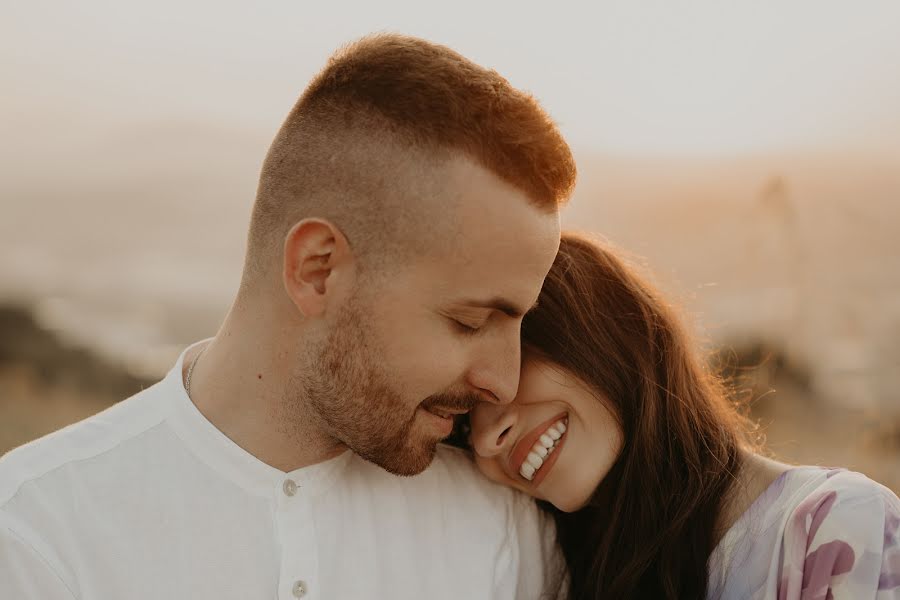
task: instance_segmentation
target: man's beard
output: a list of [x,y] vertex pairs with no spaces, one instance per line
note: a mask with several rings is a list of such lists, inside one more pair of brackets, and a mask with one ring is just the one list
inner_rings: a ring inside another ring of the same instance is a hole
[[[391,379],[378,363],[378,357],[383,355],[372,331],[364,325],[365,312],[355,307],[353,300],[342,311],[332,332],[318,356],[314,357],[307,371],[298,378],[300,384],[295,391],[305,396],[306,404],[328,436],[344,444],[361,457],[396,475],[415,475],[425,470],[434,458],[440,438],[414,428],[417,406],[404,401],[404,389],[391,383]],[[474,394],[439,393],[428,397],[420,403],[422,408],[470,410],[478,400]]]

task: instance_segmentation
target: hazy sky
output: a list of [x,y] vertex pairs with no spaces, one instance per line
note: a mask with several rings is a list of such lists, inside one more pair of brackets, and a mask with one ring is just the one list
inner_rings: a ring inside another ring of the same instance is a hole
[[[51,323],[64,321],[116,357],[157,347],[167,369],[173,344],[214,332],[219,308],[224,311],[238,281],[247,216],[265,148],[295,99],[335,47],[372,31],[400,31],[445,43],[534,93],[556,119],[574,148],[581,173],[573,226],[607,232],[698,293],[690,305],[711,322],[784,330],[785,309],[777,278],[784,249],[779,227],[759,216],[758,192],[773,173],[785,173],[796,210],[814,206],[802,219],[812,276],[822,272],[838,282],[808,309],[822,318],[822,339],[846,341],[838,327],[858,322],[871,325],[873,343],[893,349],[897,293],[840,296],[848,281],[865,281],[868,289],[897,285],[888,266],[896,263],[896,166],[868,168],[886,157],[900,165],[900,0],[671,0],[499,2],[492,0],[448,2],[372,0],[366,2],[209,0],[0,0],[0,294],[20,290],[43,300],[37,312]],[[704,157],[729,158],[747,154],[765,157],[742,171],[717,170]],[[790,170],[786,156],[813,164],[814,172]],[[838,160],[820,160],[810,153],[839,154]],[[873,356],[894,356],[873,344]]]
[[371,31],[401,31],[448,44],[481,63],[496,68],[518,86],[532,90],[557,119],[576,149],[624,154],[736,154],[798,148],[858,148],[900,152],[900,1],[751,1],[592,2],[398,1],[337,2],[193,0],[121,1],[3,0],[0,33],[3,132],[2,158],[32,152],[36,158],[45,145],[80,140],[144,123],[208,121],[271,135],[301,89],[337,45]]

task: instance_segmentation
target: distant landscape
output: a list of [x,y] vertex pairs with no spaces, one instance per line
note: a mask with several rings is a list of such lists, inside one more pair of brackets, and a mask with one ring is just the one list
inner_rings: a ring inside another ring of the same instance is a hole
[[[808,153],[711,159],[627,158],[601,155],[579,156],[580,180],[574,199],[563,214],[563,226],[602,234],[645,266],[684,310],[705,349],[745,366],[740,372],[773,451],[784,459],[856,467],[900,491],[900,252],[900,156]],[[213,335],[237,287],[243,255],[245,229],[255,189],[256,174],[270,136],[198,123],[163,122],[54,148],[48,158],[55,166],[52,178],[31,162],[9,162],[0,184],[0,306],[0,452],[96,411],[160,378],[187,343]]]

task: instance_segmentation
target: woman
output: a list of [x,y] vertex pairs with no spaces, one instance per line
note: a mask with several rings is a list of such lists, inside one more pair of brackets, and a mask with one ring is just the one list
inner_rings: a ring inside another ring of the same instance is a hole
[[570,573],[565,595],[571,600],[591,598],[757,598],[766,600],[900,598],[900,501],[889,490],[855,472],[814,467],[793,467],[762,457],[746,422],[728,401],[718,378],[710,374],[669,307],[656,291],[605,247],[573,235],[564,235],[558,257],[548,276],[537,307],[525,317],[522,330],[524,350],[518,398],[507,407],[483,402],[472,412],[470,440],[479,468],[490,478],[536,497],[555,518],[559,540]]

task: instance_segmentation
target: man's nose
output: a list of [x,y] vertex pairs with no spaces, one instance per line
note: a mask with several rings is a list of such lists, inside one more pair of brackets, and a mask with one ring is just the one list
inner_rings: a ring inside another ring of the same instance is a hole
[[477,454],[486,458],[492,458],[502,453],[513,440],[511,433],[517,421],[517,411],[509,407],[482,403],[475,411],[471,424],[470,443]]
[[517,393],[519,382],[521,363],[520,338],[516,328],[516,334],[512,336],[499,337],[483,345],[470,372],[469,383],[479,390],[484,400],[496,404],[504,405],[512,402]]

